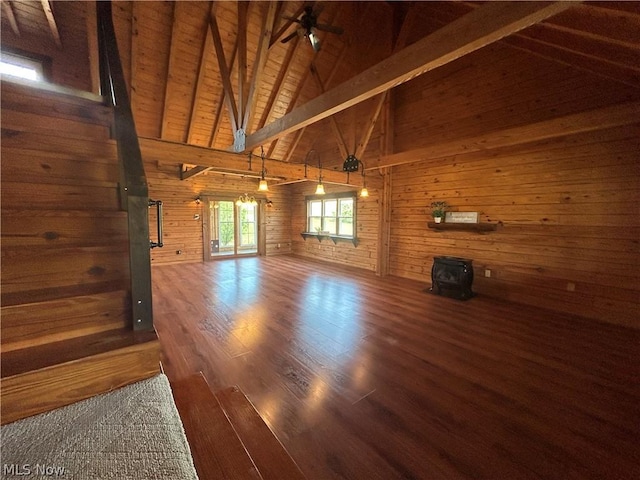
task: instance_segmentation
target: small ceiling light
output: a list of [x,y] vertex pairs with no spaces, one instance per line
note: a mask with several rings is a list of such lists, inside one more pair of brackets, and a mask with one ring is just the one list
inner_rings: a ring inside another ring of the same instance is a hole
[[364,165],[361,161],[362,167],[363,187],[360,192],[360,197],[368,197],[369,195],[368,188],[367,190],[366,183],[366,179]]
[[261,179],[259,183],[258,191],[266,192],[269,191],[268,188],[268,184],[265,178],[266,173],[265,162],[264,151],[262,145],[261,148],[261,156],[262,162]]

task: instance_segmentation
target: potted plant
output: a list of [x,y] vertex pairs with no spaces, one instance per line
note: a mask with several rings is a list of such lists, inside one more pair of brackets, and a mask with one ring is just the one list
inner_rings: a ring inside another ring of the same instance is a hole
[[447,206],[448,206],[446,201],[435,201],[431,203],[432,213],[435,223],[441,223],[441,222],[445,215],[445,211]]

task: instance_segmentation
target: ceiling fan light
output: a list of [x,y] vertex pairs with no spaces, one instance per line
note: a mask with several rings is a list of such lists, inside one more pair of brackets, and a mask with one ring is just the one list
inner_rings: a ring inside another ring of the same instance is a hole
[[268,184],[266,180],[265,179],[261,179],[259,183],[258,191],[269,191],[268,188]]
[[318,52],[320,49],[320,41],[316,34],[312,31],[311,30],[308,34],[308,36],[309,40],[314,51]]

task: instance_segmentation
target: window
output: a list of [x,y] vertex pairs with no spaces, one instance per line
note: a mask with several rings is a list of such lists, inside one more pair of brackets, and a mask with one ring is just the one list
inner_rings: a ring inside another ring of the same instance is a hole
[[4,77],[4,75],[36,81],[45,81],[45,75],[43,62],[38,59],[6,52],[3,51],[0,63],[0,72]]
[[333,197],[308,197],[307,202],[307,231],[311,233],[339,236],[354,238],[355,234],[354,224],[355,222],[355,211],[356,199],[354,193],[337,195]]

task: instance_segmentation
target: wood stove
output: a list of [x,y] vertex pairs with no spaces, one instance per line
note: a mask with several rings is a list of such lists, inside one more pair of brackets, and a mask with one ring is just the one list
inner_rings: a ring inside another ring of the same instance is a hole
[[474,296],[474,294],[471,289],[473,280],[473,271],[472,260],[458,257],[441,256],[434,258],[431,275],[432,279],[432,286],[429,290],[433,293],[450,297],[462,300],[467,300]]

